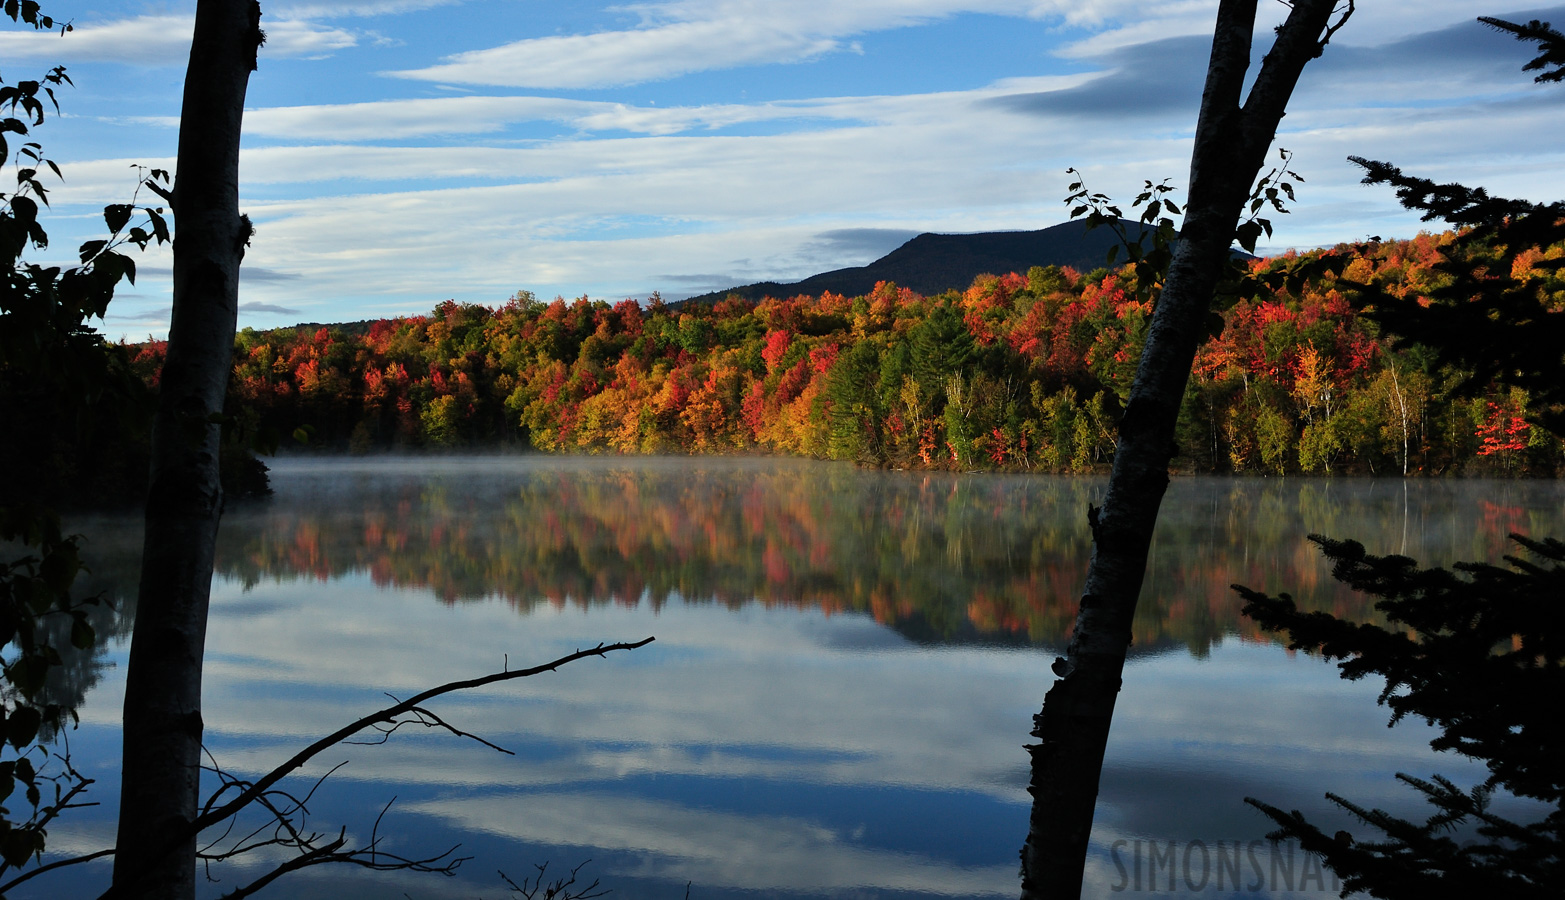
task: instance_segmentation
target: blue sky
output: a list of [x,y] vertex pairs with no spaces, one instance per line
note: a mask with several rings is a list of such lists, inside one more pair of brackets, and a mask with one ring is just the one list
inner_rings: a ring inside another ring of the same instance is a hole
[[[262,0],[268,42],[250,86],[241,172],[243,206],[259,227],[245,264],[240,326],[262,327],[424,312],[445,298],[496,305],[524,288],[544,297],[677,297],[759,280],[796,280],[822,270],[869,262],[916,233],[1035,229],[1063,221],[1068,166],[1084,171],[1091,187],[1128,199],[1146,178],[1183,184],[1216,0],[737,0]],[[1518,69],[1530,57],[1522,45],[1473,22],[1479,14],[1565,23],[1565,9],[1510,8],[1444,0],[1362,0],[1354,17],[1306,73],[1279,134],[1306,180],[1292,214],[1277,218],[1272,250],[1420,230],[1387,190],[1360,186],[1349,153],[1390,160],[1427,177],[1483,183],[1498,193],[1535,199],[1565,198],[1565,156],[1557,136],[1565,88],[1535,85]],[[0,31],[0,75],[13,82],[65,63],[77,85],[37,136],[65,172],[49,223],[56,261],[99,230],[101,205],[127,200],[135,186],[134,164],[172,169],[192,10],[189,0],[58,0],[44,9],[76,25],[70,36]],[[148,251],[136,287],[123,289],[104,327],[135,339],[167,329],[169,254]],[[1287,9],[1262,1],[1262,41]]]

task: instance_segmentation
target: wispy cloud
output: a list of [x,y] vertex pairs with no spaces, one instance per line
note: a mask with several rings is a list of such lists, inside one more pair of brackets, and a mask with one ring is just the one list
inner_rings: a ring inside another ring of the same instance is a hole
[[[1079,24],[1100,22],[1134,10],[1141,16],[1148,5],[1121,0],[860,0],[847,4],[833,0],[795,0],[786,4],[759,0],[676,0],[622,7],[641,16],[640,27],[591,33],[529,38],[486,49],[454,54],[437,65],[388,73],[399,77],[452,83],[535,88],[596,88],[660,80],[694,72],[762,64],[798,62],[849,49],[853,37],[871,32],[932,22],[960,13],[1019,15]],[[1189,3],[1153,3],[1152,8],[1193,5]]]
[[[1214,0],[1153,3],[998,0],[865,0],[861,3],[686,0],[621,7],[641,21],[620,31],[539,37],[477,53],[525,51],[530,71],[606,84],[630,71],[653,76],[782,58],[815,40],[842,46],[878,28],[933,21],[965,10],[1035,18],[1039,36],[1081,40],[1065,48],[1082,72],[1066,76],[1006,78],[972,89],[833,96],[783,93],[742,103],[732,93],[660,92],[661,105],[457,89],[395,100],[387,92],[424,90],[401,80],[353,94],[264,89],[256,97],[349,97],[368,101],[257,108],[246,111],[242,204],[261,226],[246,265],[245,300],[325,320],[426,308],[447,297],[495,303],[517,289],[611,297],[716,289],[757,280],[793,281],[826,269],[865,263],[915,232],[1041,228],[1061,220],[1066,165],[1085,170],[1093,187],[1123,197],[1147,178],[1185,179]],[[1421,226],[1385,192],[1362,187],[1347,154],[1385,158],[1432,178],[1480,181],[1501,193],[1544,199],[1565,195],[1565,155],[1554,138],[1565,92],[1532,86],[1523,72],[1524,47],[1472,24],[1463,4],[1431,0],[1415,16],[1383,14],[1370,4],[1306,72],[1279,137],[1308,181],[1293,214],[1275,217],[1276,244],[1307,246],[1371,234],[1408,235]],[[170,132],[176,118],[133,121],[150,152],[114,145],[93,159],[59,157],[67,178],[53,196],[58,211],[101,227],[97,207],[126,199],[134,185],[130,162],[172,169]],[[425,4],[340,3],[283,6],[279,19],[317,22],[330,16],[415,9]],[[50,51],[68,40],[7,32],[0,40],[25,39]],[[255,276],[255,266],[296,275],[311,287]],[[319,73],[319,65],[292,62],[267,68],[268,78],[286,69]],[[383,58],[411,67],[418,41]],[[729,36],[708,46],[679,45],[697,33]],[[59,231],[54,251],[67,256],[77,240]],[[752,26],[768,31],[761,47],[743,40]],[[508,37],[501,25],[477,38],[497,43]],[[368,56],[368,32],[346,32]],[[147,267],[167,260],[158,249],[144,259]],[[116,26],[147,28],[145,16]],[[573,55],[591,44],[601,55]]]
[[[584,134],[614,132],[662,136],[764,122],[866,123],[929,117],[952,105],[966,105],[984,96],[1002,97],[1019,92],[1050,92],[1076,87],[1092,80],[1091,74],[1013,79],[974,91],[903,95],[825,98],[745,104],[711,104],[663,107],[533,96],[450,96],[344,104],[263,108],[246,113],[245,130],[248,135],[297,140],[353,141],[408,140],[424,137],[460,134],[494,134],[520,123],[543,121],[564,124]],[[175,117],[148,117],[137,121],[171,127],[179,125]]]
[[278,16],[302,19],[325,18],[343,16],[372,16],[403,13],[463,3],[466,0],[285,0],[281,2],[268,4],[268,13],[275,9]]
[[[187,62],[193,25],[192,15],[159,14],[96,22],[77,23],[68,35],[14,31],[0,32],[0,56],[10,60],[41,60],[71,64],[108,62],[150,67],[183,66]],[[285,57],[307,57],[323,55],[354,46],[358,40],[350,31],[297,19],[278,19],[265,22],[267,38],[262,55]]]
[[644,134],[672,134],[693,129],[714,129],[741,123],[812,117],[838,118],[851,114],[824,102],[780,103],[659,108],[625,104],[540,97],[455,96],[333,105],[267,108],[247,113],[245,125],[248,134],[304,140],[348,141],[416,138],[440,135],[494,133],[521,122],[547,121],[565,124],[585,132],[621,131]]
[[720,813],[657,800],[562,792],[465,797],[458,801],[430,801],[410,806],[413,811],[446,819],[469,831],[487,832],[515,840],[595,848],[647,857],[637,874],[673,879],[697,880],[705,885],[761,892],[823,893],[833,891],[925,892],[938,896],[1003,896],[1014,893],[1015,866],[953,867],[924,856],[868,846],[805,819]]
[[239,313],[244,314],[258,313],[263,314],[297,315],[299,310],[278,305],[258,302],[248,302],[239,304],[238,309]]
[[359,38],[354,33],[344,29],[320,25],[304,19],[283,19],[270,21],[265,26],[266,42],[261,51],[263,56],[285,56],[318,57],[356,46]]

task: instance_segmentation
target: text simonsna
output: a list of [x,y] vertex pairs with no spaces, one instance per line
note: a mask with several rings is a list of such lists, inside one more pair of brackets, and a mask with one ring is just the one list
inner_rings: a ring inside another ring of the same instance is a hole
[[1341,892],[1337,874],[1326,868],[1316,854],[1296,849],[1292,842],[1255,841],[1169,841],[1120,839],[1110,845],[1110,855],[1117,877],[1109,889],[1114,892],[1143,891],[1264,890]]

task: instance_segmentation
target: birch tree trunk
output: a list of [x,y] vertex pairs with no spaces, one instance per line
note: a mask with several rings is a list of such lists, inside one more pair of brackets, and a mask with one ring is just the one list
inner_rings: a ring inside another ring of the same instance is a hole
[[1022,898],[1079,898],[1105,749],[1158,510],[1167,485],[1176,422],[1196,349],[1205,333],[1210,304],[1230,252],[1241,214],[1301,71],[1353,10],[1349,1],[1335,26],[1330,19],[1338,0],[1296,0],[1245,99],[1241,99],[1253,40],[1257,0],[1221,0],[1194,144],[1185,219],[1121,423],[1113,471],[1101,509],[1089,508],[1094,550],[1067,654],[1053,664],[1057,679],[1047,695],[1033,734],[1040,742],[1030,746],[1033,805],[1027,839],[1021,851]]
[[176,176],[170,201],[175,221],[172,320],[154,428],[142,571],[124,701],[123,764],[117,844],[111,893],[120,897],[193,898],[196,835],[184,836],[197,812],[202,726],[200,709],[203,653],[216,532],[223,502],[218,465],[220,424],[235,329],[239,267],[250,233],[250,223],[238,213],[238,167],[241,120],[248,80],[262,38],[257,0],[199,0],[183,97]]

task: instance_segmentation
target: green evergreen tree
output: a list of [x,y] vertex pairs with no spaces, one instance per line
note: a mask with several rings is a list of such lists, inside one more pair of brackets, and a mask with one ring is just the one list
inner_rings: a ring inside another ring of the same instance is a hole
[[948,298],[933,299],[924,319],[911,330],[912,374],[919,385],[925,401],[934,400],[936,413],[942,408],[948,376],[965,374],[977,355],[977,347],[960,314]]

